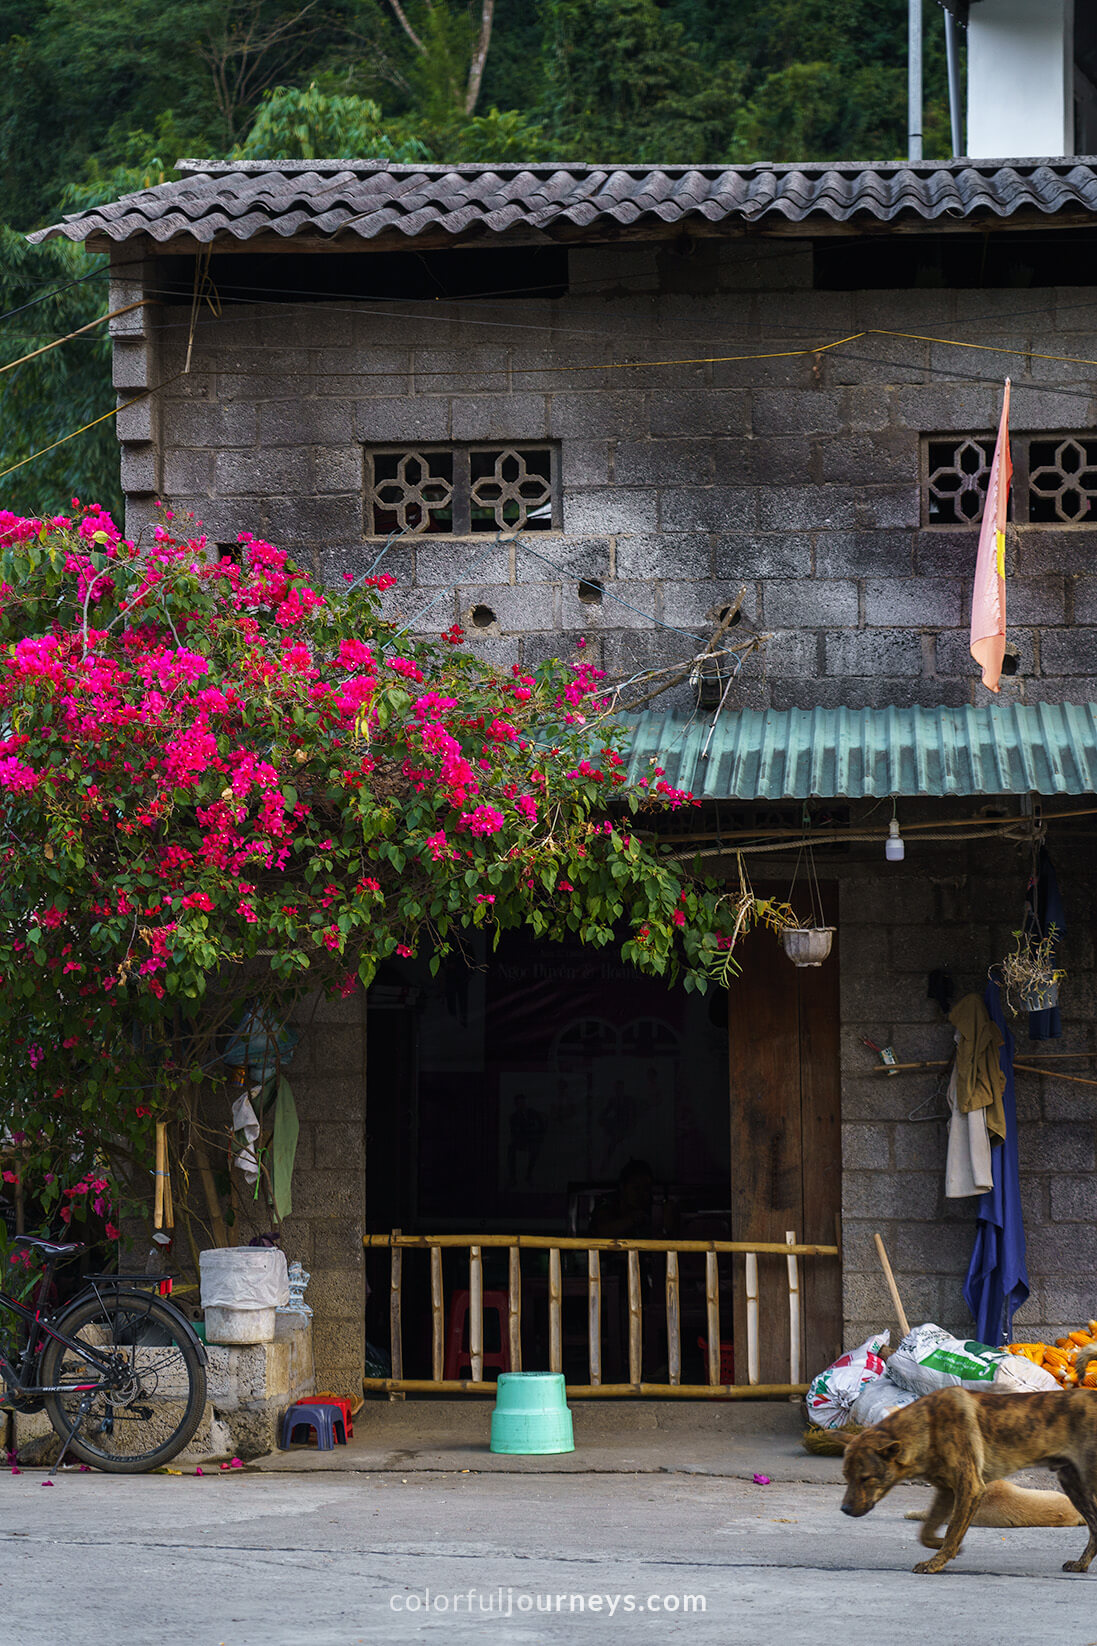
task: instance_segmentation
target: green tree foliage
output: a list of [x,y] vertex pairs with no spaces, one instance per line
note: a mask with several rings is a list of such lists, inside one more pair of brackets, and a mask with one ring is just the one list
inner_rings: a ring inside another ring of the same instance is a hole
[[[0,362],[14,359],[106,312],[106,281],[95,260],[65,243],[28,249],[21,235],[75,209],[166,179],[180,154],[311,159],[327,154],[416,162],[610,161],[653,164],[898,158],[905,152],[906,7],[898,0],[503,0],[497,0],[486,45],[484,0],[179,0],[169,9],[156,0],[6,0],[0,20],[0,314]],[[0,471],[112,409],[107,339],[93,332],[5,375],[0,396]],[[118,504],[118,463],[109,420],[0,480],[0,503],[35,511],[62,493]],[[938,6],[926,0],[926,154],[949,152],[943,33]]]

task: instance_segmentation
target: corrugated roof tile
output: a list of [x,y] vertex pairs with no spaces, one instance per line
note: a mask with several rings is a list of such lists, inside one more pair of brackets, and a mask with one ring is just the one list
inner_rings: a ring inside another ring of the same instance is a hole
[[665,769],[667,781],[704,799],[772,800],[993,794],[1097,794],[1097,703],[1069,705],[988,705],[959,708],[820,709],[722,713],[713,729],[708,719],[644,714],[633,724],[628,771],[632,782],[646,775],[653,761]]
[[1093,159],[928,162],[924,164],[760,165],[737,167],[611,167],[588,165],[419,167],[337,158],[327,162],[180,162],[181,178],[68,217],[30,237],[34,241],[62,236],[78,242],[98,233],[120,242],[146,233],[160,243],[179,236],[207,244],[221,234],[242,238],[273,230],[285,238],[305,227],[312,233],[354,235],[366,241],[395,229],[411,237],[437,228],[456,236],[480,228],[499,234],[521,223],[549,232],[557,223],[587,228],[601,220],[632,225],[647,217],[670,224],[698,216],[712,223],[738,218],[755,223],[771,213],[796,223],[820,216],[841,223],[863,216],[885,222],[907,213],[927,220],[984,213],[1005,219],[1026,208],[1050,215],[1067,211],[1097,211],[1097,162]]

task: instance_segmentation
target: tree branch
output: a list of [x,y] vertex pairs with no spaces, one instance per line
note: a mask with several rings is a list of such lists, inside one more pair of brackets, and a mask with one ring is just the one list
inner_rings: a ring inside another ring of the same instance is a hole
[[[474,113],[479,98],[482,79],[490,46],[495,0],[482,0],[480,28],[477,41],[470,64],[464,110],[466,116],[471,117]],[[397,0],[391,0],[395,6]]]
[[423,42],[413,28],[401,5],[399,0],[390,0],[390,4],[395,15],[404,31],[418,52],[425,55],[426,48]]

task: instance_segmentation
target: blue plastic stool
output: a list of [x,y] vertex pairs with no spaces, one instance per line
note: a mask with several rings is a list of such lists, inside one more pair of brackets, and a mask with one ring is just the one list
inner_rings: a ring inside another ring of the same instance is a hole
[[302,1427],[315,1430],[318,1450],[333,1450],[337,1442],[346,1445],[346,1430],[344,1414],[338,1406],[324,1403],[318,1404],[295,1405],[287,1410],[283,1420],[280,1444],[281,1449],[288,1449],[293,1443],[294,1434]]

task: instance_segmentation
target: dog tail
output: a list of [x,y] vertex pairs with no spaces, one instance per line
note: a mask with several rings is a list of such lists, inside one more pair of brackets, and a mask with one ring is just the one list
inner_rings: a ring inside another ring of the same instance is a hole
[[[1063,1492],[1052,1490],[1038,1490],[1016,1486],[1008,1481],[997,1481],[990,1484],[970,1524],[977,1527],[998,1528],[1072,1526],[1082,1525],[1084,1520]],[[904,1517],[909,1520],[925,1521],[925,1511],[913,1511]]]

